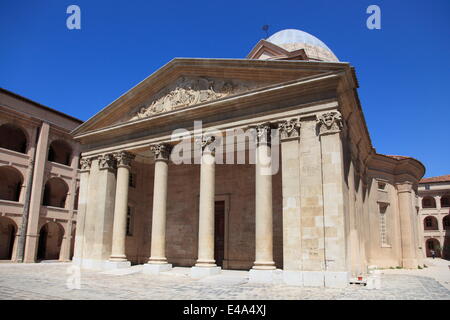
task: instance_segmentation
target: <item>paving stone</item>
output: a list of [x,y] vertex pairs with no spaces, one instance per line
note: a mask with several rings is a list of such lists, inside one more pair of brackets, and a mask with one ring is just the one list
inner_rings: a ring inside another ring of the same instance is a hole
[[[373,299],[390,300],[394,299],[429,300],[450,300],[450,291],[432,278],[414,275],[394,274],[381,274],[381,290],[370,290],[363,286],[353,285],[342,289],[320,288],[305,288],[280,284],[260,284],[248,283],[248,278],[245,273],[226,273],[222,275],[197,280],[186,277],[170,275],[151,276],[134,272],[121,275],[81,270],[81,289],[70,289],[66,286],[69,275],[66,271],[71,264],[54,263],[21,265],[15,264],[0,264],[0,300],[11,299],[34,299],[38,300],[75,299],[87,300],[92,299],[129,299],[133,300],[142,299],[150,300],[155,299],[169,300],[174,299],[192,300],[207,299],[231,300],[236,299],[264,299],[309,300],[313,299],[362,300]],[[183,271],[178,269],[175,273],[179,275]]]

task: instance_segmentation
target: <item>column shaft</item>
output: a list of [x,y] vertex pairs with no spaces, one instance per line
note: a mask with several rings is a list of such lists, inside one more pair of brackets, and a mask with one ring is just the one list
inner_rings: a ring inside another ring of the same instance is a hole
[[154,263],[158,264],[167,263],[165,252],[166,216],[167,189],[168,177],[168,164],[166,160],[159,160],[157,159],[155,163],[154,187],[153,196],[152,228],[151,241],[151,256],[148,263]]
[[266,127],[257,129],[264,137],[259,139],[265,142],[258,141],[256,150],[255,183],[255,241],[255,260],[253,269],[268,270],[275,269],[275,264],[273,260],[273,219],[272,196],[272,175],[271,148],[268,139],[270,139],[270,127]]
[[206,151],[202,154],[201,163],[200,192],[199,225],[198,250],[198,258],[196,266],[201,267],[212,267],[216,266],[214,256],[214,219],[215,181],[215,163],[214,152]]
[[117,172],[116,195],[114,213],[114,215],[112,245],[112,253],[109,261],[126,261],[125,248],[127,219],[128,199],[129,181],[130,169],[129,165],[134,156],[126,152],[121,152],[114,155],[117,160]]

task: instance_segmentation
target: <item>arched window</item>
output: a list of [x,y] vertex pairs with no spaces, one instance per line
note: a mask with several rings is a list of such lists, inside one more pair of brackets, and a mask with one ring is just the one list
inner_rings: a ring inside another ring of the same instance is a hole
[[43,206],[50,206],[64,208],[67,195],[68,191],[68,187],[65,181],[60,178],[50,178],[45,185],[43,201]]
[[22,153],[26,153],[27,145],[27,139],[25,134],[22,129],[12,124],[4,124],[0,126],[0,147]]
[[441,207],[450,207],[450,196],[448,195],[446,195],[441,197]]
[[424,197],[422,200],[422,208],[436,208],[436,203],[435,198],[427,196],[429,197]]
[[54,140],[50,145],[48,155],[48,160],[52,162],[56,162],[65,165],[70,166],[72,151],[72,150],[69,144],[62,140]]
[[19,201],[22,187],[23,180],[23,176],[18,170],[13,167],[9,166],[2,166],[0,169],[0,199],[4,200],[13,201]]
[[443,226],[444,230],[450,230],[450,215],[448,215],[444,217],[443,220]]
[[424,220],[424,229],[427,230],[438,230],[438,222],[436,218],[432,216],[427,216]]

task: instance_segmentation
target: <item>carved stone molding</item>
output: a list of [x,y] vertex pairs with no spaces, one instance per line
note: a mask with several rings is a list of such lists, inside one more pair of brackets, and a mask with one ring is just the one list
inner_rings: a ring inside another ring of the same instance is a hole
[[89,171],[91,167],[92,162],[92,158],[82,158],[80,159],[81,171]]
[[107,169],[112,170],[116,168],[116,160],[113,154],[105,154],[98,157],[99,164],[99,168],[102,169]]
[[201,147],[203,153],[204,152],[208,152],[214,155],[216,155],[215,154],[217,143],[216,137],[211,135],[212,136],[206,136],[204,135],[195,139],[195,143]]
[[257,145],[264,144],[270,145],[271,143],[271,133],[272,125],[269,123],[264,123],[255,126],[256,134],[256,139]]
[[172,146],[168,144],[158,144],[150,146],[151,151],[154,152],[155,158],[155,160],[161,160],[168,161],[169,159],[172,148]]
[[255,82],[239,80],[223,79],[210,78],[206,77],[183,76],[177,79],[174,83],[158,92],[151,101],[141,106],[138,111],[131,114],[130,120],[135,120],[145,118],[157,114],[210,101],[219,99],[227,96],[244,92],[257,88],[257,84]]
[[299,119],[298,118],[294,118],[289,120],[283,121],[278,124],[278,127],[280,135],[280,139],[283,140],[288,140],[298,138],[300,137],[300,130],[301,124]]
[[342,117],[339,111],[332,111],[330,112],[326,112],[318,116],[317,117],[317,123],[319,127],[319,133],[320,135],[324,134],[339,133],[343,127]]
[[114,157],[116,160],[117,167],[130,167],[131,162],[135,157],[135,155],[126,151],[121,151],[119,152],[114,154]]

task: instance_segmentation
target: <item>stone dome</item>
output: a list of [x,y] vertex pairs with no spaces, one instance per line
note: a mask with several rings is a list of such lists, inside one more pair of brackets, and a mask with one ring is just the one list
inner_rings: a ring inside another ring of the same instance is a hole
[[312,35],[306,32],[300,30],[294,29],[286,29],[277,32],[269,37],[266,41],[267,41],[289,51],[293,51],[301,49],[304,49],[306,53],[311,60],[328,61],[339,61],[329,47],[319,39]]

